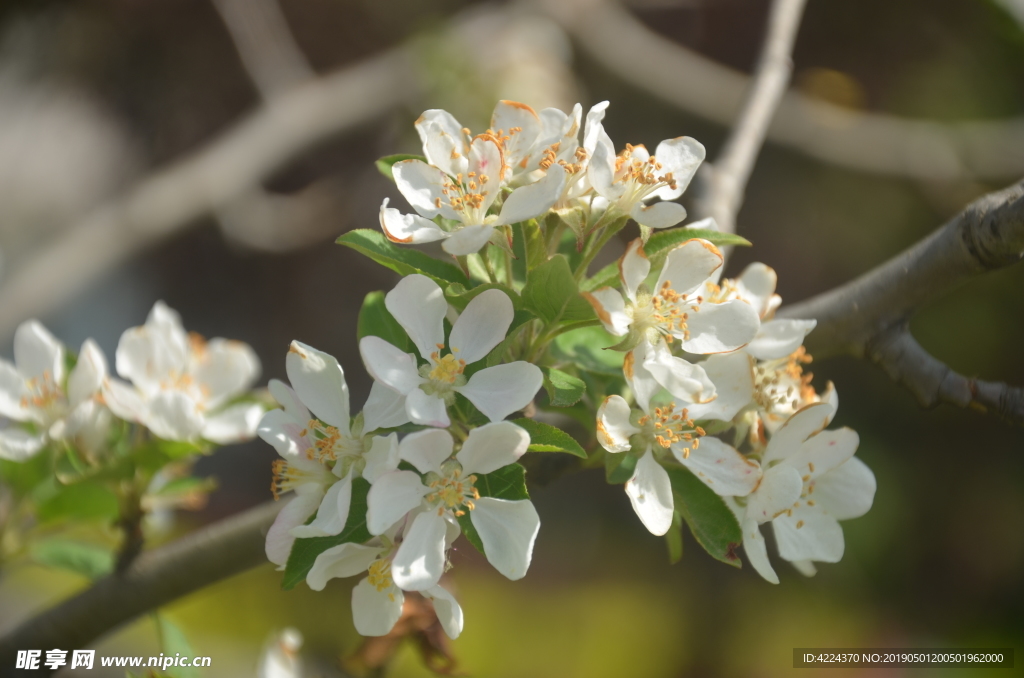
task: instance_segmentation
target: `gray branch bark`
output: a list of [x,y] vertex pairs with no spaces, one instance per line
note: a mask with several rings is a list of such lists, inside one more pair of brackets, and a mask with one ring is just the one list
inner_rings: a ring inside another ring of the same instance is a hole
[[[123,574],[109,575],[97,581],[88,589],[31,618],[0,639],[0,665],[5,671],[15,666],[17,651],[27,649],[86,648],[103,635],[141,615],[208,585],[266,562],[264,547],[265,535],[281,507],[281,503],[269,502],[197,531],[172,543],[139,556]],[[44,667],[37,675],[52,673]]]
[[736,217],[742,204],[746,186],[774,115],[790,81],[793,67],[791,56],[806,0],[774,0],[771,7],[765,39],[750,85],[735,123],[715,164],[704,163],[701,169],[701,194],[699,209],[703,216],[713,216],[722,232],[734,233]]
[[[788,90],[768,131],[768,139],[822,161],[861,171],[936,181],[949,181],[975,178],[1004,179],[1024,174],[1024,118],[946,124],[850,110]],[[748,77],[654,33],[614,0],[532,0],[568,31],[587,55],[631,85],[679,108],[727,127],[731,125],[749,86]]]
[[1011,265],[1024,258],[1024,181],[979,199],[925,239],[853,281],[802,302],[779,309],[779,317],[817,319],[817,327],[806,339],[807,348],[818,357],[845,352],[877,362],[891,376],[911,390],[924,405],[944,402],[986,410],[1016,424],[1024,424],[1024,398],[1020,389],[997,383],[979,381],[959,375],[928,354],[910,335],[906,324],[917,307],[982,273]]

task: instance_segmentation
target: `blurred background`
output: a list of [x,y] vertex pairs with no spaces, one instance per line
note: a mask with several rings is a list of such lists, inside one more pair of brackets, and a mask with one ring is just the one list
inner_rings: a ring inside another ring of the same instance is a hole
[[[692,135],[715,157],[736,107],[739,74],[750,72],[761,43],[769,0],[675,0],[504,2],[433,0],[8,0],[0,4],[0,355],[9,358],[16,323],[35,315],[73,349],[92,336],[111,358],[122,330],[141,323],[159,298],[180,311],[189,330],[246,341],[259,352],[265,378],[283,378],[286,347],[295,338],[336,355],[346,369],[355,405],[369,392],[356,347],[355,322],[364,294],[393,286],[395,275],[332,241],[351,228],[375,228],[381,199],[402,197],[372,166],[380,155],[419,151],[412,123],[425,108],[445,107],[472,129],[483,129],[497,98],[517,99],[538,108],[612,100],[605,124],[617,146]],[[837,422],[861,433],[860,457],[877,473],[878,493],[870,514],[845,524],[846,556],[808,580],[775,558],[783,583],[768,585],[748,566],[738,571],[714,561],[690,540],[678,565],[636,519],[621,488],[607,486],[600,471],[577,474],[532,491],[543,525],[528,578],[505,581],[467,546],[456,550],[454,583],[465,611],[466,631],[451,647],[460,672],[479,677],[788,676],[794,647],[1018,647],[1024,634],[1024,435],[990,418],[944,406],[927,412],[875,367],[849,357],[814,362],[815,385],[834,380],[842,397]],[[732,257],[731,274],[756,259],[776,268],[784,302],[798,301],[859,275],[927,234],[973,199],[1024,176],[1024,6],[1014,0],[809,0],[796,45],[793,89],[752,176],[737,230],[755,244]],[[214,664],[202,676],[253,676],[260,646],[285,625],[301,630],[312,675],[338,676],[338,662],[360,646],[350,621],[348,581],[334,580],[323,593],[282,590],[270,564],[182,599],[165,611]],[[920,310],[911,326],[924,347],[961,373],[1024,385],[1024,266],[982,277]],[[268,500],[273,450],[259,441],[223,449],[196,467],[220,484],[203,511],[179,514],[178,533]],[[84,585],[82,579],[21,563],[0,574],[0,631]],[[152,620],[142,620],[102,641],[99,654],[158,654]],[[409,643],[387,675],[429,676]],[[913,675],[989,675],[985,671],[914,669]],[[847,669],[843,675],[898,676],[911,671]]]

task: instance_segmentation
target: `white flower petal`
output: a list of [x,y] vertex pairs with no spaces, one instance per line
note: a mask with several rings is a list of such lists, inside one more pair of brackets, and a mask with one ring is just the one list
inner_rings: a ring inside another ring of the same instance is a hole
[[743,539],[744,549],[749,561],[755,570],[767,581],[774,584],[779,584],[779,578],[772,567],[768,557],[766,544],[757,521],[753,519],[741,520],[743,530]]
[[656,150],[655,156],[661,165],[660,173],[664,174],[671,173],[676,184],[676,189],[665,186],[652,193],[664,200],[673,200],[677,198],[685,191],[706,154],[705,148],[697,141],[687,136],[661,141]]
[[392,576],[396,585],[405,591],[420,591],[428,589],[436,585],[444,570],[445,557],[444,555],[446,523],[443,517],[432,509],[419,514],[414,520],[404,539],[395,555],[392,565]]
[[592,292],[581,292],[581,294],[591,305],[607,331],[614,336],[624,336],[628,331],[632,319],[626,314],[624,301],[621,293],[610,287],[604,287]]
[[619,260],[618,268],[624,291],[629,299],[635,302],[636,298],[636,291],[639,286],[646,278],[650,271],[651,264],[643,249],[641,239],[637,238],[630,243],[625,252]]
[[434,605],[435,613],[445,632],[452,640],[457,639],[463,630],[464,622],[462,609],[453,595],[439,585],[423,591],[423,595],[431,599]]
[[203,394],[207,407],[213,408],[246,391],[254,384],[259,375],[261,368],[259,360],[252,348],[243,342],[216,338],[192,351],[189,372]]
[[364,432],[371,432],[380,428],[391,428],[399,426],[408,422],[409,418],[405,405],[405,396],[380,382],[374,381],[363,409],[364,421]]
[[540,519],[532,503],[528,500],[511,501],[489,497],[485,497],[475,501],[475,508],[470,513],[471,520],[480,537],[488,562],[510,580],[517,580],[525,576],[531,562],[533,549],[540,525]]
[[505,144],[506,162],[515,171],[520,162],[526,159],[541,132],[541,123],[537,112],[531,107],[522,103],[506,100],[500,100],[496,106],[492,115],[490,129],[509,137]]
[[645,366],[646,356],[651,347],[642,341],[636,348],[625,355],[623,363],[623,373],[632,391],[637,404],[643,412],[649,412],[651,408],[650,403],[655,396],[662,391],[662,387],[651,372]]
[[[463,127],[452,114],[442,109],[428,109],[414,123],[422,142],[425,146],[430,135],[435,133],[434,126],[454,139],[464,143]],[[428,155],[428,161],[434,164],[433,160]]]
[[381,476],[371,485],[367,500],[367,530],[374,535],[383,534],[410,511],[419,506],[422,498],[428,491],[417,474],[411,471],[394,471]]
[[759,331],[753,340],[743,350],[758,360],[772,360],[782,358],[790,355],[799,348],[807,334],[815,327],[817,321],[811,320],[772,319],[761,323]]
[[100,348],[93,340],[89,339],[83,343],[76,365],[70,374],[68,380],[68,396],[69,404],[73,407],[94,396],[99,392],[108,373],[106,359]]
[[196,402],[180,391],[164,391],[149,400],[147,413],[143,423],[156,435],[167,440],[185,441],[195,439],[202,432],[203,418]]
[[859,435],[849,427],[835,430],[824,430],[810,437],[802,444],[797,452],[786,459],[785,463],[794,467],[808,480],[817,478],[838,467],[853,457],[859,444]]
[[282,381],[273,378],[268,384],[268,389],[271,395],[287,415],[290,418],[297,423],[305,424],[310,420],[311,416],[308,410],[293,389]]
[[721,353],[735,350],[749,343],[756,335],[760,326],[760,321],[754,309],[748,303],[738,300],[733,300],[718,304],[708,303],[701,304],[698,311],[690,312],[687,327],[691,337],[682,342],[682,349],[688,352],[699,354]]
[[816,576],[817,570],[811,560],[797,560],[795,561],[790,561],[793,566],[803,575],[807,577]]
[[752,304],[761,317],[765,316],[769,308],[769,304],[774,294],[777,282],[777,274],[773,269],[760,262],[755,262],[748,265],[736,280],[738,297]]
[[[446,218],[458,220],[458,215],[448,205],[448,199],[443,190],[448,178],[444,172],[417,159],[410,159],[395,163],[392,168],[392,174],[399,190],[416,212],[427,219],[432,219],[440,214]],[[438,207],[437,199],[441,200],[442,207]]]
[[[642,343],[635,350],[635,358],[657,383],[674,397],[688,403],[698,403],[710,401],[716,397],[716,388],[701,365],[691,363],[681,358],[672,355],[666,346],[660,343],[653,346]],[[634,373],[638,372],[638,365],[635,361]]]
[[17,369],[25,379],[41,378],[47,376],[55,383],[62,384],[64,372],[64,349],[60,342],[38,321],[30,320],[20,324],[15,333],[14,340],[14,356]]
[[477,185],[475,191],[483,197],[477,212],[483,214],[498,197],[503,177],[503,159],[501,149],[496,139],[491,134],[482,134],[473,138],[469,151],[469,171],[476,173],[473,180]]
[[583,142],[583,147],[588,151],[588,155],[592,155],[598,142],[598,139],[603,129],[602,123],[607,109],[609,105],[609,101],[603,101],[591,107],[587,115],[584,129]]
[[385,305],[391,314],[406,331],[424,359],[429,359],[431,354],[437,352],[444,343],[443,321],[448,306],[441,288],[432,280],[424,275],[413,274],[404,277],[385,297]]
[[438,427],[446,427],[450,425],[450,420],[447,414],[446,405],[443,399],[434,395],[429,395],[421,389],[417,388],[410,391],[406,398],[406,411],[410,419],[414,423]]
[[471,364],[483,358],[504,339],[514,316],[513,304],[506,293],[498,289],[488,289],[471,300],[454,324],[449,339],[449,345],[457,358]]
[[637,223],[650,228],[659,229],[675,226],[685,220],[687,213],[684,207],[678,203],[664,201],[646,205],[641,202],[636,203],[630,211],[630,215]]
[[22,429],[13,426],[6,428],[0,428],[0,459],[18,462],[24,462],[37,454],[42,448],[47,438],[43,435],[33,435]]
[[873,472],[859,459],[855,457],[810,483],[814,490],[808,496],[824,511],[838,520],[852,519],[864,515],[872,506],[876,488],[876,482]]
[[421,129],[424,145],[424,153],[431,165],[438,167],[450,176],[467,173],[468,161],[464,154],[465,148],[461,131],[453,136],[437,125],[424,125]]
[[684,445],[680,443],[673,445],[672,449],[677,459],[719,496],[747,496],[754,490],[761,478],[761,469],[757,463],[749,459],[732,447],[714,437],[703,437],[695,450],[691,448],[688,455],[684,456],[680,451]]
[[147,405],[138,390],[125,383],[108,376],[103,385],[103,399],[106,404],[116,416],[127,421],[141,423],[147,413]]
[[630,449],[629,437],[641,431],[630,423],[631,408],[621,396],[613,395],[607,397],[598,410],[596,427],[598,440],[605,450],[615,453],[624,452]]
[[687,406],[690,418],[697,420],[712,419],[730,422],[741,409],[751,403],[754,389],[753,364],[750,356],[743,352],[712,355],[698,365],[703,368],[707,377],[714,386],[717,397],[712,401]]
[[763,463],[766,465],[776,460],[785,459],[796,454],[805,440],[813,434],[823,429],[831,420],[834,410],[832,405],[827,403],[816,403],[805,407],[792,415],[787,422],[775,431],[770,440],[766,449]]
[[380,591],[366,579],[362,579],[352,590],[352,609],[353,621],[357,632],[364,636],[371,637],[386,636],[401,617],[404,601],[404,594],[397,587],[391,586]]
[[349,393],[343,370],[337,360],[332,356],[300,342],[292,340],[286,359],[286,370],[293,389],[302,401],[316,417],[330,425],[337,427],[344,433],[349,432]]
[[703,284],[712,274],[722,266],[723,258],[719,249],[708,241],[701,239],[691,239],[669,252],[657,283],[655,291],[661,290],[665,284],[669,282],[669,287],[680,294],[690,294]]
[[304,538],[333,536],[338,534],[343,530],[348,518],[350,510],[352,493],[352,475],[351,471],[345,477],[332,485],[325,494],[319,506],[315,519],[307,525],[299,525],[291,530],[292,535],[298,538]]
[[439,429],[430,429],[409,434],[399,444],[399,457],[413,465],[420,473],[425,474],[432,471],[440,474],[441,464],[452,455],[454,443],[452,436],[447,430]]
[[784,464],[765,469],[759,483],[753,493],[748,496],[746,517],[762,523],[772,520],[781,513],[791,508],[799,498],[804,486],[798,471]]
[[318,591],[323,590],[330,579],[351,577],[364,572],[377,559],[383,548],[352,543],[344,543],[321,552],[317,557],[306,578],[307,585],[313,590]]
[[536,366],[522,360],[483,369],[477,372],[471,377],[466,385],[456,390],[468,399],[486,416],[492,421],[500,421],[510,414],[527,406],[542,386],[543,378],[541,370]]
[[379,337],[370,335],[362,338],[359,343],[360,353],[367,371],[374,379],[384,384],[404,396],[417,387],[423,380],[418,374],[416,358],[411,354],[407,354]]
[[442,244],[443,251],[455,256],[462,256],[475,253],[486,245],[494,233],[494,224],[471,224],[458,229],[451,234]]
[[673,520],[674,504],[669,476],[665,470],[657,461],[652,452],[647,452],[638,460],[633,477],[626,483],[625,489],[636,513],[648,530],[656,536],[664,535],[669,529]]
[[525,430],[510,422],[501,421],[484,425],[471,430],[456,458],[462,467],[464,475],[475,474],[487,474],[516,462],[526,452],[530,442],[530,436]]
[[375,483],[383,474],[396,470],[400,459],[399,446],[397,433],[393,433],[386,436],[376,436],[371,439],[369,450],[364,453],[365,465],[361,476],[371,483]]
[[278,409],[267,412],[263,415],[257,427],[256,432],[263,441],[269,444],[283,457],[287,458],[300,456],[305,457],[305,452],[312,446],[308,438],[301,433],[305,429],[305,425],[299,423],[282,410]]
[[512,224],[540,216],[546,213],[555,203],[559,198],[565,186],[566,178],[565,170],[559,165],[555,164],[550,167],[541,179],[531,184],[517,188],[508,196],[502,206],[497,225]]
[[785,559],[792,561],[808,560],[837,563],[844,553],[844,538],[841,526],[835,518],[816,507],[801,505],[777,517],[772,523],[780,555]]
[[0,415],[20,422],[30,417],[27,407],[22,405],[22,398],[25,394],[25,380],[15,366],[4,360],[0,359]]
[[615,182],[615,165],[616,157],[612,142],[602,127],[596,134],[597,139],[595,147],[587,169],[587,175],[591,184],[599,195],[611,202],[616,201],[622,194],[625,188],[623,184]]
[[116,371],[145,393],[152,394],[160,390],[162,380],[186,373],[189,350],[189,340],[177,312],[159,300],[152,309],[144,326],[127,329],[121,336],[115,356]]
[[264,412],[263,406],[258,403],[238,403],[204,419],[201,432],[202,438],[218,444],[225,445],[246,441],[254,437]]
[[290,533],[293,528],[303,524],[317,510],[322,496],[320,492],[305,491],[297,493],[295,497],[281,510],[267,534],[265,548],[266,554],[270,562],[280,566],[276,569],[283,570],[287,562],[295,537]]
[[403,214],[397,209],[388,207],[389,198],[385,198],[379,212],[379,220],[382,230],[388,239],[393,242],[405,244],[415,244],[433,242],[444,238],[449,235],[433,222],[416,214]]

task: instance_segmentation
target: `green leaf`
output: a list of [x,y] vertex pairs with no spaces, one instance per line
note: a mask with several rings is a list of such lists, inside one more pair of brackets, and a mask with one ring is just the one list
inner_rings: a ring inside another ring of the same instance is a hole
[[[195,657],[195,653],[181,628],[172,622],[165,616],[161,614],[154,614],[155,620],[158,626],[158,631],[161,642],[161,648],[164,654],[172,657],[178,654],[189,657]],[[166,668],[165,673],[172,678],[198,678],[199,674],[196,667],[175,666]]]
[[542,228],[536,219],[531,219],[521,224],[526,256],[527,270],[532,271],[543,265],[547,260],[548,255],[547,246]]
[[618,342],[619,338],[612,336],[603,327],[595,326],[565,332],[555,337],[552,346],[555,357],[562,361],[571,362],[581,369],[607,375],[621,377],[624,358],[624,354],[608,349]]
[[530,499],[525,482],[525,468],[518,464],[511,464],[488,474],[478,474],[475,486],[482,497],[490,497],[509,500],[519,500]]
[[669,560],[671,564],[675,564],[681,561],[683,554],[682,520],[679,510],[673,511],[673,520],[669,531],[665,534],[665,538],[669,556]]
[[544,375],[544,386],[548,394],[551,405],[558,407],[567,407],[575,404],[581,399],[586,388],[585,383],[579,378],[565,372],[552,368],[542,368]]
[[742,567],[737,551],[742,542],[742,531],[735,516],[721,497],[716,494],[686,468],[667,468],[674,495],[676,508],[686,522],[698,543],[715,559],[736,567]]
[[494,348],[488,355],[485,362],[486,367],[490,367],[504,363],[512,359],[509,350],[518,339],[520,335],[525,329],[529,321],[536,318],[531,312],[524,310],[517,310],[511,323],[505,339]]
[[353,482],[351,503],[348,519],[342,531],[336,536],[296,539],[293,546],[286,565],[282,581],[282,589],[291,590],[300,582],[305,580],[317,557],[325,550],[344,543],[363,543],[373,538],[366,528],[367,496],[370,486],[369,482],[362,478],[355,478]]
[[719,247],[726,246],[751,246],[751,242],[735,234],[711,230],[682,227],[665,230],[661,230],[651,236],[644,247],[644,251],[649,257],[661,251],[683,243],[688,240],[698,238],[706,240]]
[[509,297],[512,302],[514,309],[520,309],[522,305],[522,301],[519,294],[505,285],[493,283],[484,283],[467,290],[462,284],[454,283],[446,287],[444,292],[446,300],[461,312],[465,309],[469,302],[484,292],[491,289],[497,289],[502,291]]
[[[520,464],[512,464],[488,474],[478,474],[475,486],[481,497],[491,497],[509,500],[519,500],[530,499],[525,483],[525,470]],[[485,553],[481,539],[471,520],[471,511],[467,511],[457,518],[463,533],[471,544],[481,552]]]
[[450,283],[460,283],[468,286],[468,280],[465,275],[457,266],[431,257],[416,249],[399,247],[389,241],[380,231],[365,229],[355,229],[344,234],[336,240],[337,244],[343,245],[361,253],[378,263],[402,275],[421,274],[430,277],[443,288]]
[[557,255],[529,273],[522,294],[525,307],[549,324],[556,322],[573,322],[589,320],[595,317],[592,307],[579,293],[568,262],[564,255]]
[[402,154],[395,154],[383,157],[374,162],[379,172],[390,180],[394,181],[393,172],[393,166],[400,161],[415,159],[426,162],[426,158],[420,155]]
[[79,521],[113,521],[119,516],[119,505],[118,498],[111,489],[102,484],[90,481],[60,487],[56,492],[38,507],[37,514],[42,523],[62,518],[69,518]]
[[0,459],[0,481],[12,490],[17,498],[27,495],[38,486],[53,479],[50,448],[46,447],[33,457],[23,462],[17,462]]
[[44,566],[71,571],[91,579],[95,579],[111,572],[114,566],[114,554],[108,549],[98,545],[60,538],[52,538],[38,542],[31,547],[30,556],[33,561]]
[[151,496],[162,498],[171,498],[182,497],[195,494],[206,494],[216,489],[217,485],[216,479],[212,477],[193,477],[188,477],[177,478],[169,482],[150,495]]
[[560,429],[529,418],[521,418],[512,421],[530,434],[531,441],[528,451],[533,452],[564,452],[584,459],[588,457],[585,451],[574,438]]
[[405,352],[415,352],[415,348],[405,331],[385,306],[385,293],[380,290],[367,294],[360,309],[357,322],[357,337],[360,341],[365,336],[377,336]]
[[638,459],[630,452],[624,452],[622,453],[609,453],[605,454],[605,459],[606,481],[610,484],[621,484],[626,482],[632,478]]

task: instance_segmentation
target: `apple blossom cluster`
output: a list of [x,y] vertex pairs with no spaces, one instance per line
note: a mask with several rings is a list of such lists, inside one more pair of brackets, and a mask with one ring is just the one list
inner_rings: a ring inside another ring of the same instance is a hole
[[[815,321],[777,319],[776,274],[764,264],[752,264],[736,279],[722,279],[723,245],[750,245],[744,239],[719,232],[711,219],[675,229],[687,216],[679,199],[706,155],[702,145],[688,137],[664,140],[653,153],[628,143],[618,153],[603,125],[608,102],[569,113],[501,100],[486,131],[475,134],[444,110],[428,110],[415,122],[423,156],[389,156],[376,163],[413,209],[405,212],[384,198],[379,217],[381,230],[350,230],[337,241],[404,276],[390,292],[367,295],[357,329],[362,364],[375,381],[361,413],[351,416],[345,374],[335,357],[295,341],[285,359],[290,386],[273,380],[269,389],[281,407],[264,415],[258,434],[277,450],[273,493],[295,492],[267,536],[267,556],[283,570],[286,589],[303,580],[318,591],[332,578],[362,576],[351,593],[355,628],[365,636],[386,635],[398,623],[409,591],[431,600],[444,631],[454,639],[464,626],[461,607],[441,584],[453,542],[463,534],[500,573],[513,580],[526,575],[540,522],[525,487],[524,453],[565,453],[578,456],[578,469],[604,465],[609,483],[623,484],[637,515],[650,532],[678,544],[684,521],[709,554],[737,566],[739,545],[763,578],[777,583],[759,526],[771,522],[781,557],[809,576],[816,562],[838,562],[844,551],[841,521],[863,515],[873,503],[875,476],[855,455],[859,437],[849,428],[828,430],[839,403],[832,384],[819,394],[803,367],[811,360],[801,345]],[[618,260],[593,273],[591,265],[616,235],[634,221],[640,230]],[[403,246],[430,244],[437,257]]]
[[106,452],[118,419],[145,427],[153,436],[167,441],[233,443],[252,438],[264,408],[256,401],[235,402],[251,388],[260,373],[259,361],[250,347],[244,343],[217,338],[207,342],[199,334],[185,332],[179,314],[161,302],[155,303],[145,325],[128,329],[122,334],[116,352],[116,371],[126,382],[110,374],[105,355],[92,339],[85,340],[76,358],[37,320],[26,321],[17,328],[14,339],[14,364],[0,358],[0,415],[9,421],[0,430],[0,458],[23,463],[51,444],[67,443],[89,458]]

